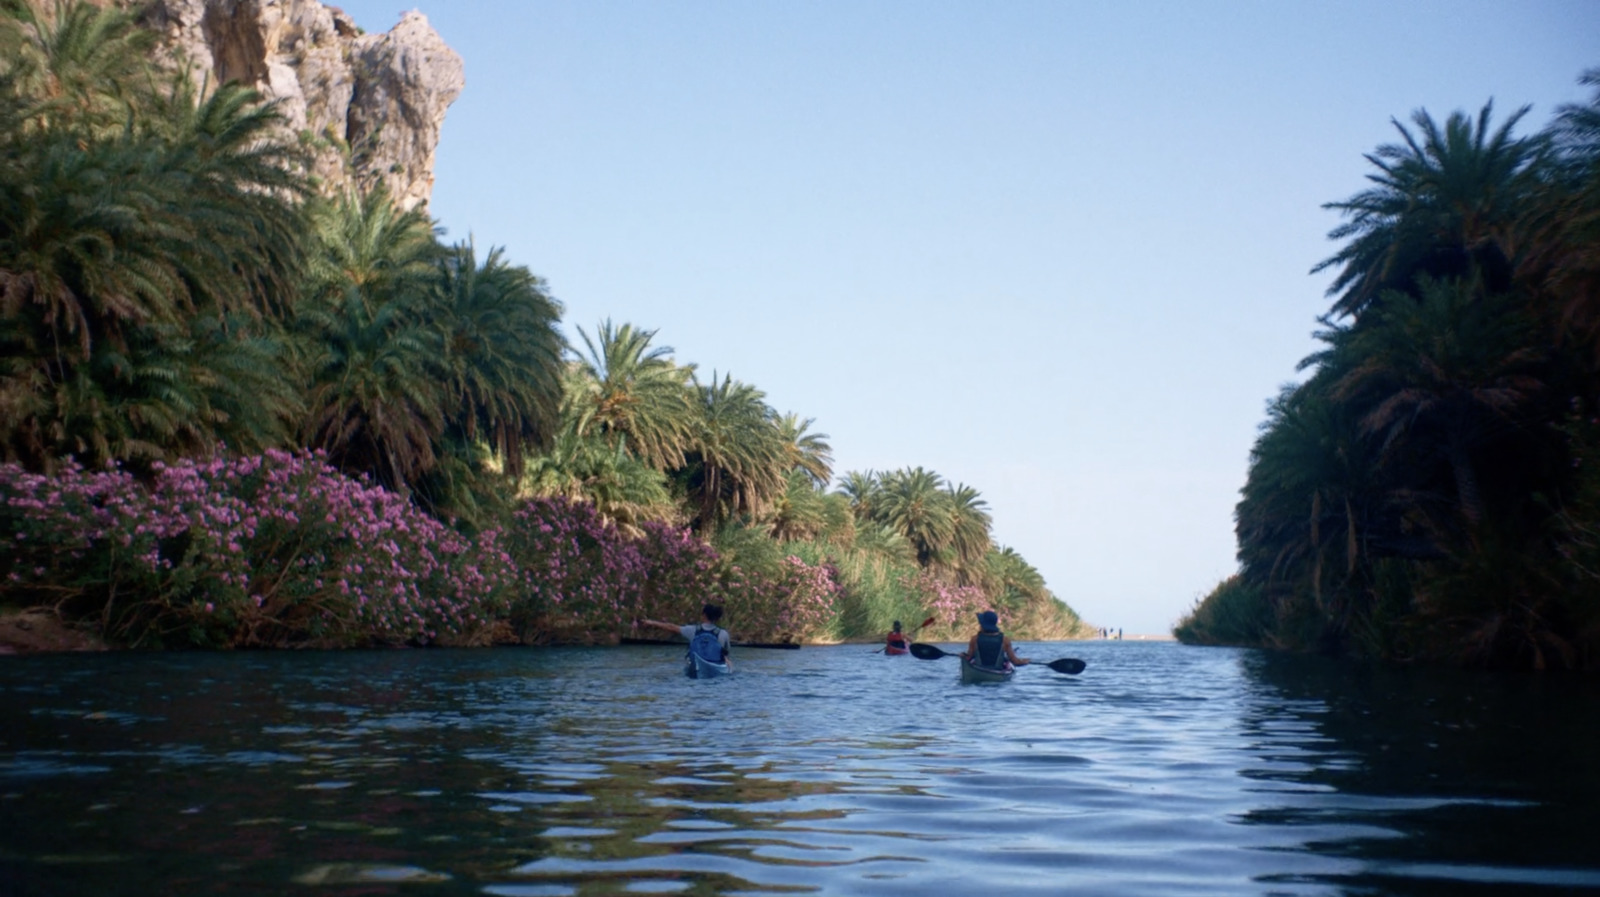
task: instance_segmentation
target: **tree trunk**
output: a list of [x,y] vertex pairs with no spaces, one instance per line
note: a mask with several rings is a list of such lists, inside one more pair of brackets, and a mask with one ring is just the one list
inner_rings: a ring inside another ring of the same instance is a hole
[[1455,476],[1461,512],[1468,522],[1474,526],[1481,522],[1483,515],[1483,504],[1474,470],[1465,447],[1460,440],[1452,438],[1449,445],[1449,459]]

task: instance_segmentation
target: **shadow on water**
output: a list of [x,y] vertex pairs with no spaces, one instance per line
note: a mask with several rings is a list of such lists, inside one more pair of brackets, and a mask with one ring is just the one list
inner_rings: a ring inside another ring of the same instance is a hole
[[859,646],[739,653],[735,677],[697,682],[680,676],[678,653],[656,648],[39,657],[0,662],[0,895],[254,894],[572,897],[619,893],[892,895],[992,891],[1021,895],[1412,895],[1600,890],[1591,841],[1600,829],[1595,688],[1583,681],[1371,670],[1232,650],[1080,642],[1023,649],[1042,658],[1073,654],[1090,662],[1082,677],[1029,667],[1004,686],[958,686],[954,663],[872,655]]
[[1331,825],[1365,830],[1365,836],[1305,839],[1305,851],[1357,861],[1349,873],[1307,876],[1306,880],[1341,885],[1349,893],[1440,894],[1563,892],[1569,889],[1600,889],[1595,846],[1600,829],[1600,692],[1595,681],[1563,675],[1511,675],[1455,670],[1402,670],[1359,666],[1323,659],[1250,653],[1241,667],[1262,693],[1242,724],[1261,747],[1262,767],[1242,771],[1281,798],[1241,817],[1246,824],[1314,830]]

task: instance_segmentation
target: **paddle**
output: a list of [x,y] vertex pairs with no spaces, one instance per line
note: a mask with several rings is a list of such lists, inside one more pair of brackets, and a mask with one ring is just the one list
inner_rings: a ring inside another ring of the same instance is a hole
[[[917,632],[936,621],[936,617],[929,617],[911,631],[913,634]],[[869,653],[881,653],[888,647],[886,645]]]
[[[948,656],[959,656],[959,652],[947,652],[933,645],[922,643],[914,643],[910,645],[910,653],[918,659],[933,660]],[[1045,665],[1057,672],[1073,675],[1080,673],[1085,669],[1086,663],[1080,659],[1072,658],[1063,658],[1049,662]]]

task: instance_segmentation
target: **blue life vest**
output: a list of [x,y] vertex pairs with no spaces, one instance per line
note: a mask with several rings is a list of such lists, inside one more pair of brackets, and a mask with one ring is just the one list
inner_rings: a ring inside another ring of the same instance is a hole
[[977,654],[973,661],[975,666],[996,670],[1005,668],[1006,663],[1005,653],[1003,649],[1004,639],[1003,632],[987,633],[981,632],[976,635],[977,649]]
[[716,628],[706,629],[701,627],[690,641],[690,652],[706,661],[719,664],[724,662],[724,653],[720,640],[721,630]]

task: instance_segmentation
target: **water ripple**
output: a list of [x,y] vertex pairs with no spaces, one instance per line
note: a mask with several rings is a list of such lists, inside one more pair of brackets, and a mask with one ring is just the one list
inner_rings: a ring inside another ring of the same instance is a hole
[[1600,827],[1600,782],[1586,747],[1600,742],[1594,689],[1373,673],[1229,650],[1095,643],[1024,648],[1040,656],[1082,655],[1090,667],[1077,678],[1029,667],[1002,688],[961,687],[953,664],[868,654],[858,646],[741,654],[738,676],[701,683],[678,675],[677,654],[647,648],[141,656],[11,660],[0,668],[0,878],[50,894],[274,892],[312,885],[323,896],[387,893],[566,897],[592,893],[889,895],[996,891],[1025,895],[1281,895],[1486,893],[1600,889],[1590,838]]

